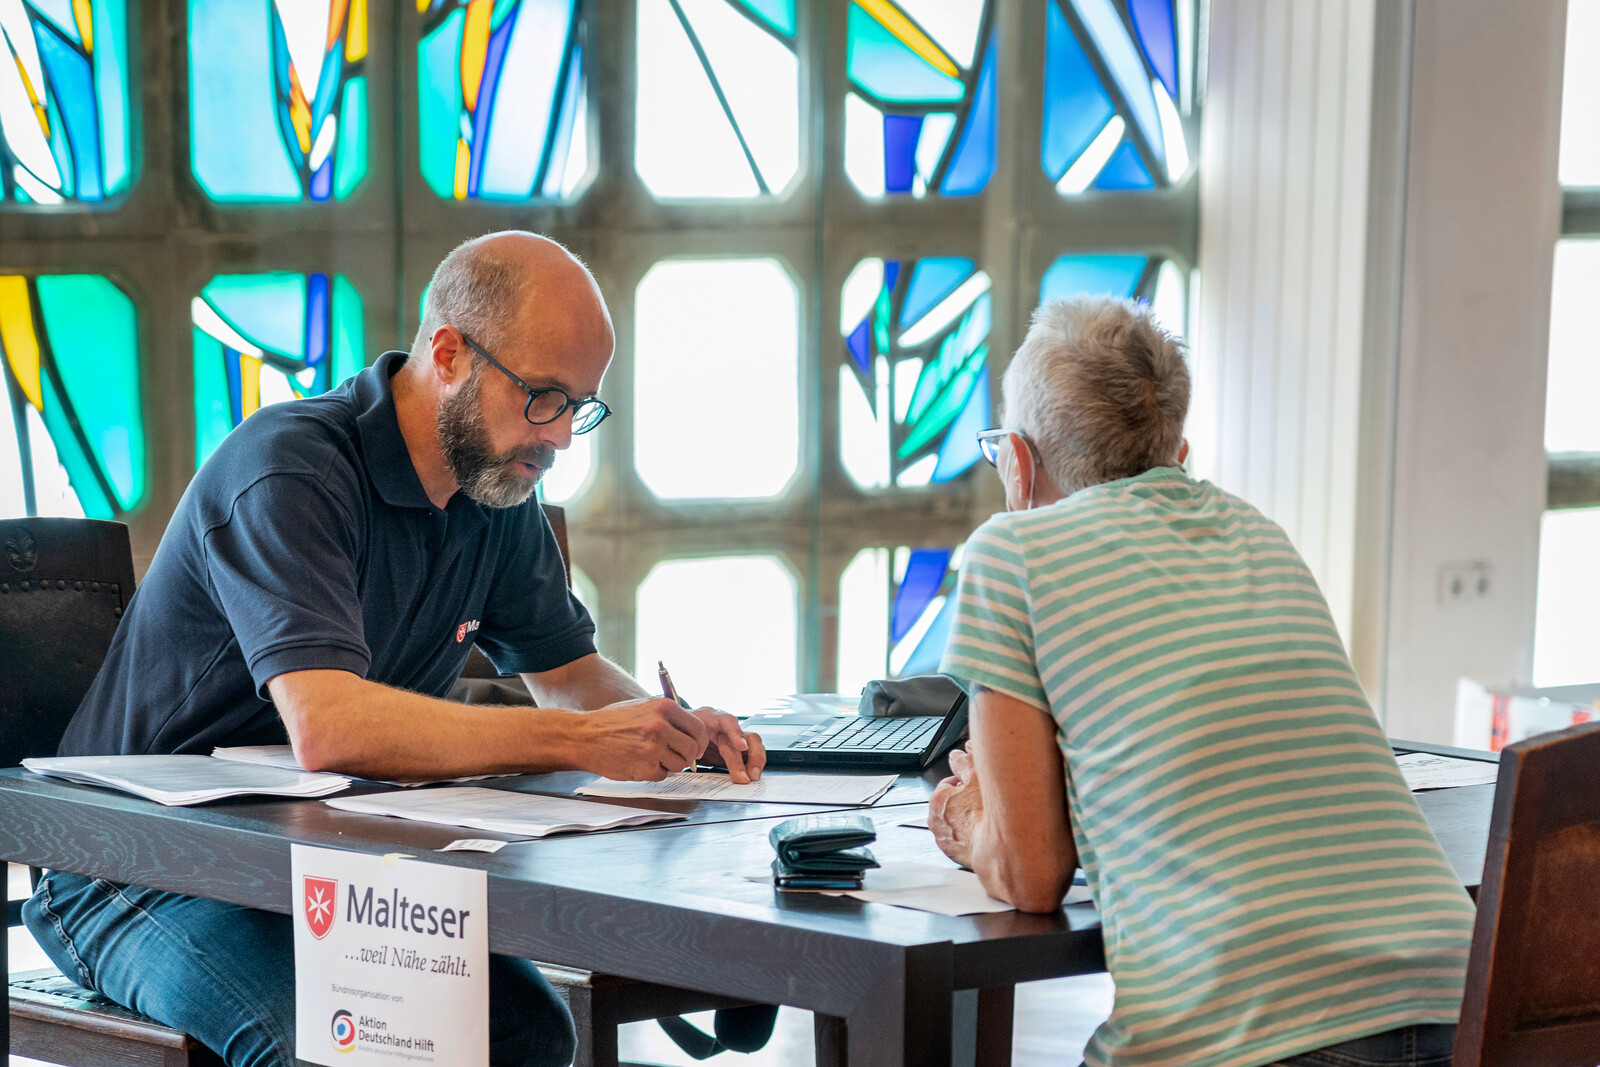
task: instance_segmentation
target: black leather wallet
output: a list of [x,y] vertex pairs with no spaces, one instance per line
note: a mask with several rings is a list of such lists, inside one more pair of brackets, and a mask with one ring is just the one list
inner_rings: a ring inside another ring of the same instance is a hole
[[773,865],[775,883],[782,888],[842,889],[860,888],[865,870],[880,866],[866,845],[876,838],[875,825],[865,816],[845,814],[821,814],[796,817],[777,824],[768,835],[778,855]]

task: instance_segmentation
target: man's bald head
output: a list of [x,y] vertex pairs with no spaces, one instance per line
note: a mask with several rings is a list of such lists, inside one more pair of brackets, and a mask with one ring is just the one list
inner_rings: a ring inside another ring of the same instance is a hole
[[609,313],[594,279],[582,262],[557,241],[526,231],[499,231],[460,243],[436,268],[426,298],[422,322],[413,344],[413,354],[426,353],[434,333],[442,326],[453,326],[493,353],[505,352],[518,338],[540,334],[540,316],[559,316],[572,333],[612,336]]

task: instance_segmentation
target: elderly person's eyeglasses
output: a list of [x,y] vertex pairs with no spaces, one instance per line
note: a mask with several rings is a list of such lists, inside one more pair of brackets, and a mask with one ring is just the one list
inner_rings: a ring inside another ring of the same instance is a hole
[[457,330],[464,342],[476,353],[505,375],[528,395],[523,417],[532,425],[545,425],[558,419],[569,410],[573,411],[571,431],[574,435],[584,434],[594,429],[612,413],[608,406],[596,397],[574,399],[558,387],[537,388],[530,386],[462,332]]
[[1000,443],[1010,435],[1015,434],[1025,442],[1037,464],[1037,453],[1031,441],[1019,431],[1002,428],[991,428],[976,432],[976,436],[982,456],[992,467],[998,467],[998,460]]

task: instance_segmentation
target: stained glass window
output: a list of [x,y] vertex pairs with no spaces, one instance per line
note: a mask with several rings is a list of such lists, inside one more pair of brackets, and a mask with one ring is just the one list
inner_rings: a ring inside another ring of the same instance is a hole
[[1090,190],[1148,190],[1176,183],[1188,173],[1190,158],[1181,114],[1188,110],[1189,58],[1193,53],[1193,0],[1047,0],[1046,47],[1041,163],[1061,195],[1075,195]]
[[712,705],[733,710],[756,707],[778,695],[794,692],[797,687],[797,587],[794,577],[779,559],[772,556],[754,555],[668,560],[656,565],[638,588],[636,603],[636,674],[650,692],[658,692],[657,662],[664,662],[684,699],[694,705]]
[[953,596],[962,547],[901,548],[866,548],[856,555],[840,579],[837,692],[856,692],[872,679],[936,672],[949,634],[954,613]]
[[213,200],[243,202],[346,199],[362,181],[368,169],[367,0],[188,0],[191,166],[200,185]]
[[653,195],[663,198],[742,198],[783,192],[798,173],[800,100],[796,0],[638,0],[635,164],[638,175]]
[[853,0],[848,11],[846,62],[850,86],[845,98],[845,171],[857,191],[868,197],[905,194],[920,198],[932,191],[944,195],[973,195],[985,189],[996,167],[996,51],[986,0]]
[[840,331],[845,355],[839,370],[841,461],[853,481],[862,488],[907,487],[952,481],[980,458],[974,434],[991,424],[990,386],[987,361],[992,313],[989,276],[969,259],[958,257],[926,257],[913,260],[864,259],[849,275],[842,290]]
[[0,200],[24,203],[97,202],[124,192],[131,180],[126,0],[0,0]]
[[635,468],[646,487],[663,499],[773,497],[784,491],[797,469],[799,456],[798,355],[798,293],[793,281],[776,259],[751,258],[715,260],[668,260],[655,264],[638,285],[635,304],[634,423]]
[[575,0],[416,0],[424,22],[418,48],[418,112],[419,156],[424,179],[438,196],[448,199],[526,200],[572,198],[589,169],[586,59]]
[[1084,295],[1097,296],[1103,295],[1138,300],[1150,305],[1154,319],[1169,333],[1180,338],[1186,336],[1186,288],[1182,273],[1172,261],[1141,254],[1081,254],[1062,256],[1055,260],[1041,281],[1040,301]]
[[322,393],[363,369],[365,348],[362,298],[343,274],[273,272],[258,274],[216,275],[192,301],[197,466],[207,458],[229,432],[263,405]]
[[111,518],[138,506],[145,494],[145,436],[140,393],[137,320],[133,302],[113,283],[101,275],[47,275],[34,278],[0,275],[0,351],[5,394],[0,421],[0,516],[57,515]]

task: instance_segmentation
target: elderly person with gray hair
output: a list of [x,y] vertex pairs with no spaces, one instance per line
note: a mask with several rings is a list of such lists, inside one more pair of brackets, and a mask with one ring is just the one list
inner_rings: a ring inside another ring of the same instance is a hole
[[1405,784],[1346,654],[1316,583],[1283,531],[1248,504],[1183,471],[1189,379],[1182,347],[1129,302],[1088,298],[1044,305],[1004,377],[1005,427],[978,435],[1004,481],[1008,511],[990,518],[966,544],[944,671],[965,680],[973,696],[972,740],[931,802],[929,822],[946,854],[977,871],[989,893],[1028,911],[1055,912],[1080,863],[1099,911],[1116,1004],[1084,1053],[1096,1067],[1255,1067],[1259,1065],[1448,1065],[1461,998],[1474,911]]

